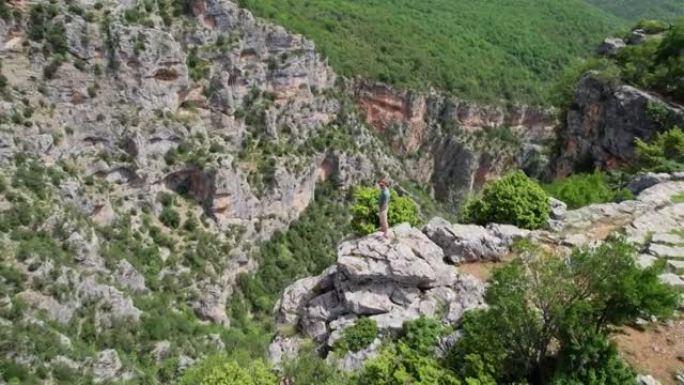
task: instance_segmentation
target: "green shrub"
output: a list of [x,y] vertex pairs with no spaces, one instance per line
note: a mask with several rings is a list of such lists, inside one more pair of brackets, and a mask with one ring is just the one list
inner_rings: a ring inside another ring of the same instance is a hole
[[672,172],[684,170],[684,131],[676,126],[672,130],[657,134],[650,144],[636,138],[636,151],[638,162],[637,167],[645,171],[662,172]]
[[464,214],[466,220],[483,225],[489,223],[499,223],[512,224],[523,228],[536,229],[541,227],[547,223],[550,207],[548,197],[543,189],[534,181],[529,178],[522,172],[518,171],[510,174],[498,180],[488,183],[484,188],[481,196],[470,200],[466,204]]
[[170,228],[177,229],[180,225],[181,220],[180,215],[177,211],[170,207],[164,207],[161,213],[159,218],[161,222],[165,225]]
[[[457,385],[461,384],[453,372],[441,364],[433,355],[414,350],[401,341],[386,348],[376,357],[366,362],[362,370],[350,381],[354,385],[395,385],[416,384]],[[477,385],[482,384],[471,379],[468,384]]]
[[207,359],[197,367],[190,369],[182,378],[180,384],[183,385],[277,385],[277,380],[275,376],[261,360],[255,360],[246,365],[235,361],[227,357],[212,357]]
[[591,376],[617,376],[611,384],[617,384],[624,377],[624,366],[616,364],[617,358],[605,344],[611,330],[635,321],[639,317],[670,317],[677,305],[678,295],[676,290],[659,281],[657,267],[642,269],[636,265],[636,250],[622,238],[611,238],[599,247],[576,249],[567,259],[554,255],[547,255],[532,249],[529,254],[495,271],[484,297],[490,308],[466,313],[462,325],[463,336],[449,354],[448,363],[463,376],[471,369],[468,365],[469,360],[479,361],[490,375],[500,383],[518,383],[538,372],[556,378],[575,379],[580,383],[603,384],[603,382],[591,382]]
[[618,202],[624,200],[634,198],[629,190],[625,189],[617,189],[612,187],[606,174],[597,171],[591,174],[579,174],[573,175],[565,179],[544,185],[543,187],[547,194],[566,203],[570,209],[575,209],[595,203]]
[[644,30],[647,34],[655,34],[667,31],[671,28],[671,25],[667,22],[660,20],[642,20],[637,23],[636,28]]
[[[352,224],[355,231],[360,234],[370,234],[377,231],[379,224],[378,209],[379,189],[368,187],[357,187],[353,193],[353,203],[351,209],[353,215]],[[406,222],[414,226],[418,225],[419,221],[418,208],[416,204],[410,197],[404,196],[399,196],[396,191],[392,190],[388,214],[388,222],[390,226],[397,225]]]
[[416,320],[403,322],[402,334],[401,338],[411,349],[429,354],[439,338],[447,334],[451,330],[439,321],[434,319],[422,317]]
[[369,318],[361,318],[356,321],[355,324],[345,329],[342,336],[335,344],[335,349],[342,352],[357,352],[363,349],[372,343],[377,336],[378,331],[376,321]]

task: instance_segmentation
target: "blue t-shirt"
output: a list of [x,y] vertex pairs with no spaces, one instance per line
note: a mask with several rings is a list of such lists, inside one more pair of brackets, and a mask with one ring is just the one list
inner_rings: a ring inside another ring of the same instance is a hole
[[390,192],[388,188],[383,188],[380,194],[380,196],[378,201],[378,205],[382,207],[388,204],[390,200]]

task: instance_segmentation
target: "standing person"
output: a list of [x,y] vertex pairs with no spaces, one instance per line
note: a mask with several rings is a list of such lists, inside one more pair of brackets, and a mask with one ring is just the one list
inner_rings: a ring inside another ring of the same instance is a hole
[[378,212],[380,223],[380,228],[385,238],[389,238],[388,233],[389,226],[388,225],[388,213],[390,198],[389,182],[385,179],[381,179],[378,183],[380,189],[380,193],[378,203]]

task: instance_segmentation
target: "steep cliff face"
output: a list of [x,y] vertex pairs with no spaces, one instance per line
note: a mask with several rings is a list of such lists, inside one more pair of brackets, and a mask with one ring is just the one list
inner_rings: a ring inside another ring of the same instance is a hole
[[359,83],[356,90],[359,106],[368,124],[387,138],[392,148],[402,159],[411,178],[431,184],[438,199],[457,204],[469,193],[475,191],[488,180],[514,168],[523,168],[533,174],[539,175],[545,172],[547,145],[553,140],[556,117],[554,110],[525,106],[499,107],[478,105],[434,92],[426,94],[395,90],[385,85],[374,83]]
[[[377,167],[394,174],[400,169],[390,157],[374,158],[375,138],[345,108],[346,98],[334,87],[336,77],[310,41],[255,18],[231,0],[84,2],[13,2],[8,5],[15,16],[0,19],[1,86],[0,97],[0,257],[0,338],[15,347],[0,350],[0,368],[7,363],[43,371],[46,382],[60,368],[103,383],[139,378],[144,368],[169,365],[170,372],[155,378],[174,378],[196,358],[222,349],[230,321],[226,309],[238,274],[254,269],[253,252],[260,241],[287,227],[311,202],[317,182],[333,176],[344,187],[375,176]],[[38,332],[58,350],[41,353],[45,341],[35,338]],[[193,336],[184,336],[180,326],[194,329]],[[129,353],[141,358],[118,357]]]
[[567,113],[567,117],[559,133],[560,148],[557,158],[554,162],[554,172],[557,177],[568,176],[576,170],[611,169],[627,165],[635,160],[634,143],[636,138],[647,141],[657,133],[684,124],[684,108],[670,103],[658,96],[627,85],[617,85],[602,79],[595,74],[589,73],[580,79],[575,92],[574,101]]

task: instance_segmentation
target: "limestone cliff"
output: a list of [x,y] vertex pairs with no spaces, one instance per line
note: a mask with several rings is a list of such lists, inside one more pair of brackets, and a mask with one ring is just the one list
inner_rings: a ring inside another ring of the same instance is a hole
[[407,167],[407,172],[412,179],[431,185],[437,198],[457,206],[467,194],[477,191],[485,182],[514,168],[522,168],[537,177],[546,173],[548,146],[553,140],[556,123],[555,111],[538,107],[524,106],[482,106],[435,92],[424,93],[396,90],[382,84],[361,82],[356,87],[356,94],[360,108],[370,126],[387,138],[392,148]]

